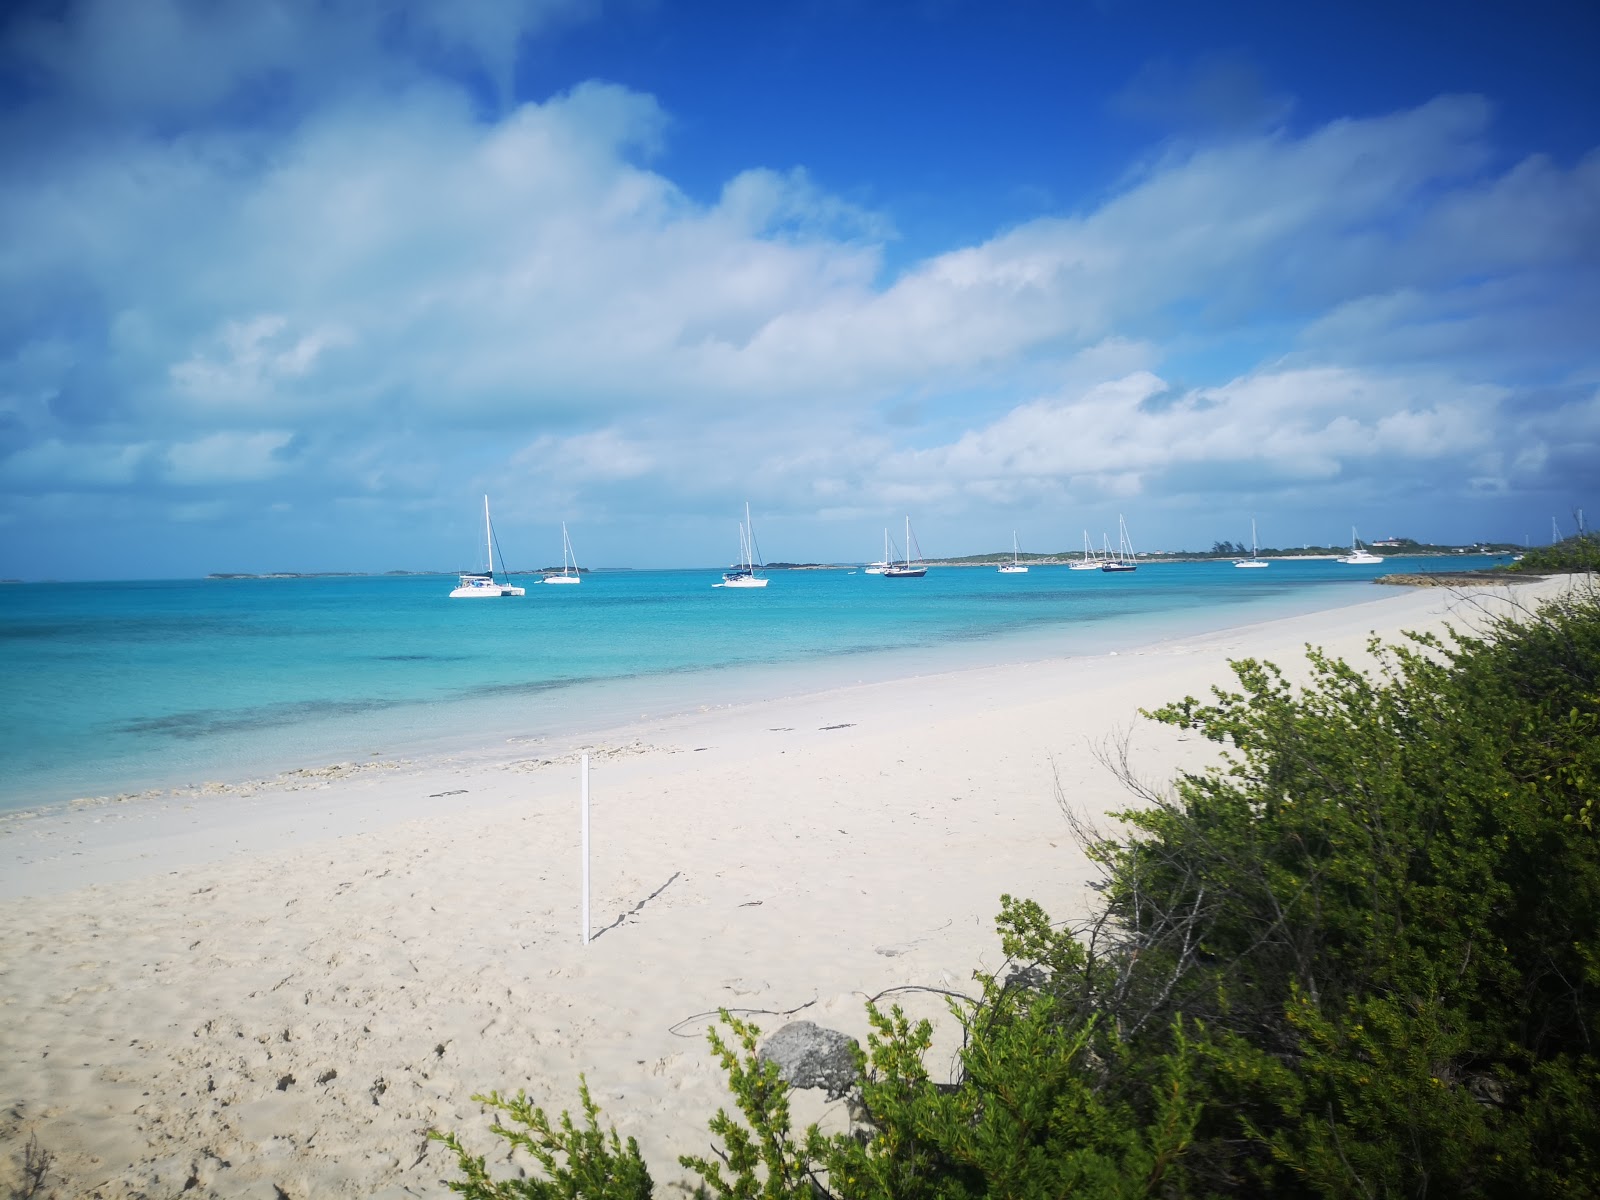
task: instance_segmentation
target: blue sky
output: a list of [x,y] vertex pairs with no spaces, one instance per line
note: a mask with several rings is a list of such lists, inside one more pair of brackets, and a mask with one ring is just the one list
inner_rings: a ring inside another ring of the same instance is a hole
[[909,513],[930,555],[1003,548],[1069,549],[1126,517],[1141,550],[1246,538],[1253,515],[1268,546],[1397,534],[1442,541],[1548,539],[1551,519],[1600,503],[1600,12],[1590,2],[1203,6],[1162,1],[673,3],[662,0],[71,0],[7,6],[0,35],[0,577],[181,577],[214,571],[456,568],[474,564],[480,496],[492,495],[502,544],[515,564],[558,560],[563,519],[587,565],[695,565],[727,562],[746,499],[770,559],[861,560]]

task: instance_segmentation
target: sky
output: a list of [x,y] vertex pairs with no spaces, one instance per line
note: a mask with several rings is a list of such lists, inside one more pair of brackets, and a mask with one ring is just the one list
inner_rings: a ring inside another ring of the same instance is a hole
[[0,16],[0,578],[176,578],[216,572],[464,569],[480,565],[482,496],[512,566],[559,563],[563,520],[584,566],[720,565],[735,557],[745,502],[769,561],[865,561],[909,515],[926,554],[1071,550],[1125,521],[1138,550],[1204,549],[1221,539],[1284,547],[1403,535],[1430,542],[1545,541],[1581,507],[1600,525],[1600,10],[1589,0],[1196,5],[1186,0],[167,0],[13,0]]

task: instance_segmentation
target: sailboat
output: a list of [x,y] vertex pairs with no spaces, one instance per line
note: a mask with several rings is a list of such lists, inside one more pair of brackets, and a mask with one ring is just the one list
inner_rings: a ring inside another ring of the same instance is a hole
[[765,588],[769,582],[767,578],[756,573],[760,554],[755,544],[748,503],[746,503],[745,521],[740,526],[740,565],[723,573],[723,581],[712,586],[735,588]]
[[1258,554],[1256,524],[1252,517],[1252,545],[1251,554],[1248,559],[1235,559],[1233,565],[1237,568],[1264,568],[1270,565],[1267,561],[1259,558]]
[[1084,529],[1083,534],[1084,547],[1082,560],[1072,561],[1069,565],[1070,570],[1098,570],[1101,564],[1099,559],[1091,547],[1088,531]]
[[1384,561],[1380,556],[1374,555],[1362,547],[1357,537],[1356,528],[1352,525],[1352,533],[1351,554],[1340,557],[1335,561],[1348,565],[1369,565],[1380,564]]
[[565,524],[563,521],[562,526],[563,552],[563,565],[560,573],[546,571],[542,583],[547,584],[578,584],[582,582]]
[[[448,594],[450,598],[492,598],[525,596],[524,588],[495,580],[494,573],[495,543],[490,519],[489,498],[485,494],[484,507],[487,565],[485,572],[468,572],[459,574],[459,585]],[[502,559],[502,574],[506,573]]]
[[882,575],[887,578],[918,578],[926,575],[927,569],[921,562],[920,547],[917,547],[917,557],[914,564],[912,553],[914,538],[907,516],[905,528],[906,532],[905,559],[898,563],[891,560]]
[[889,537],[887,528],[884,528],[884,554],[882,560],[866,565],[862,572],[870,575],[883,575],[892,562],[889,550]]
[[1013,531],[1013,559],[1009,564],[1002,562],[998,568],[999,573],[1006,574],[1028,573],[1029,568],[1025,565],[1020,564],[1016,532]]
[[1108,558],[1102,562],[1100,569],[1104,572],[1131,572],[1137,570],[1137,565],[1133,560],[1135,556],[1123,517],[1119,513],[1119,546],[1116,559]]

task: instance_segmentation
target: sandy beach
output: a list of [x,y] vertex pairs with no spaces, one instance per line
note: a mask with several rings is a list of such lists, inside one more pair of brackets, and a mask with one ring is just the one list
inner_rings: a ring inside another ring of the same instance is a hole
[[[19,813],[0,820],[0,1189],[16,1189],[30,1137],[54,1159],[43,1195],[117,1197],[440,1196],[453,1166],[425,1131],[454,1128],[482,1150],[493,1144],[474,1091],[525,1089],[550,1110],[576,1106],[581,1071],[608,1121],[638,1140],[660,1186],[682,1177],[675,1155],[706,1149],[705,1121],[726,1098],[703,1034],[718,1006],[752,1011],[769,1032],[794,1015],[862,1036],[863,998],[906,985],[966,989],[974,967],[999,965],[993,922],[1001,892],[1032,896],[1060,919],[1088,912],[1093,874],[1070,837],[1057,797],[1091,819],[1129,802],[1095,748],[1128,733],[1140,776],[1154,782],[1206,761],[1212,746],[1140,719],[1137,711],[1229,682],[1228,658],[1268,658],[1298,674],[1306,642],[1359,662],[1368,635],[1471,623],[1509,594],[1524,602],[1559,585],[1539,583],[1461,593],[1376,588],[1366,603],[1110,654],[877,683],[654,721],[559,742],[489,746],[456,758],[308,770],[256,785]],[[578,906],[578,755],[593,759],[593,941],[581,945]],[[843,1116],[809,1094],[798,1117]],[[937,1015],[934,997],[908,992],[907,1008]]]

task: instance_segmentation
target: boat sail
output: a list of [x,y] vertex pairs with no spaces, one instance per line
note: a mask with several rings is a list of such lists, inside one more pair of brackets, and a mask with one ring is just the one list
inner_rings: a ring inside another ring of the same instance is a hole
[[1235,559],[1232,565],[1237,568],[1265,568],[1270,565],[1267,561],[1259,558],[1257,542],[1256,522],[1252,517],[1252,545],[1250,557],[1246,559]]
[[1091,547],[1089,533],[1084,529],[1083,534],[1084,547],[1082,560],[1072,561],[1069,565],[1070,570],[1098,570],[1101,564],[1100,560]]
[[[525,596],[525,589],[506,582],[497,581],[494,576],[495,544],[490,516],[489,497],[484,495],[484,508],[486,551],[486,568],[484,572],[467,572],[459,574],[459,585],[449,593],[449,598],[495,598]],[[509,574],[506,570],[502,559],[502,574]]]
[[582,582],[573,551],[565,522],[562,522],[563,553],[563,565],[560,572],[546,571],[542,583],[547,584],[578,584]]
[[883,572],[884,578],[919,578],[926,575],[928,569],[921,562],[920,547],[916,547],[916,560],[912,559],[912,552],[915,542],[908,516],[905,523],[905,559],[901,562],[895,562],[891,559],[890,563]]
[[1027,573],[1029,569],[1026,565],[1020,565],[1016,531],[1013,531],[1013,558],[1009,564],[1002,562],[998,568],[999,573],[1006,574],[1012,574]]
[[723,581],[712,586],[734,588],[765,588],[769,579],[757,573],[760,556],[756,546],[747,502],[744,522],[739,526],[740,548],[740,562],[738,566],[723,573]]
[[1133,561],[1135,556],[1123,517],[1119,513],[1119,547],[1116,559],[1108,557],[1101,564],[1101,571],[1106,572],[1131,572],[1137,570],[1137,564]]
[[1340,557],[1335,561],[1348,565],[1368,565],[1381,564],[1384,560],[1379,556],[1373,554],[1361,546],[1357,536],[1356,528],[1352,526],[1351,554]]

